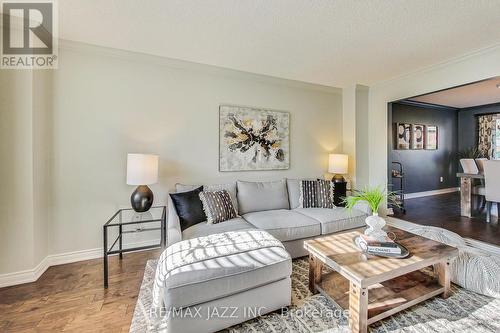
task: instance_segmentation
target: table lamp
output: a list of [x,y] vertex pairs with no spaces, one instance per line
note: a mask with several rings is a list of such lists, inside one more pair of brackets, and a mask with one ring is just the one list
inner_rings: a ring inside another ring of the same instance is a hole
[[343,175],[348,173],[348,155],[342,154],[330,154],[329,157],[329,166],[328,171],[329,173],[333,173],[334,175],[332,180],[334,183],[345,182]]
[[152,191],[147,185],[155,184],[158,180],[158,172],[159,156],[157,155],[143,154],[127,154],[127,185],[139,185],[132,194],[131,197],[131,207],[137,212],[145,212],[149,210],[153,204],[154,196]]

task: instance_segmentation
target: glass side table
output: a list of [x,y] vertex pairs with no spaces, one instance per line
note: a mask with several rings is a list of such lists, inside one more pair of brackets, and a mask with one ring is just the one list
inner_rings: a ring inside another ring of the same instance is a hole
[[[151,208],[148,212],[138,213],[131,208],[118,210],[103,226],[103,245],[104,253],[103,257],[104,275],[104,288],[108,288],[108,255],[119,254],[120,261],[123,257],[123,253],[156,248],[160,247],[164,248],[166,244],[166,206],[156,206]],[[160,243],[151,245],[127,248],[123,248],[123,236],[127,234],[155,231],[160,229]],[[118,235],[109,248],[108,246],[108,237],[113,232]],[[118,249],[113,248],[118,244]]]

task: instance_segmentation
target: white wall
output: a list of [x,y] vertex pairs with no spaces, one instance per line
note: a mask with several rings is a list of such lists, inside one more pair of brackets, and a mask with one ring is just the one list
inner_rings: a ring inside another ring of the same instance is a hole
[[[158,204],[165,202],[167,192],[176,182],[195,183],[213,183],[241,179],[258,180],[288,177],[321,177],[327,169],[327,156],[329,152],[340,152],[342,148],[342,98],[340,89],[317,86],[216,68],[79,44],[66,42],[61,45],[59,57],[59,69],[53,72],[53,149],[51,222],[49,236],[49,253],[57,253],[102,247],[102,225],[118,207],[128,206],[129,198],[134,188],[125,184],[126,155],[129,151],[160,154],[160,183],[152,186]],[[256,106],[291,111],[291,166],[289,170],[281,171],[220,173],[218,169],[218,106],[223,103]]]
[[342,114],[343,137],[343,153],[349,155],[348,166],[349,177],[351,181],[351,187],[355,189],[356,183],[356,108],[356,86],[350,86],[342,89],[343,115]]
[[368,178],[368,172],[364,170],[363,166],[368,164],[368,143],[369,139],[368,134],[368,106],[369,88],[359,84],[343,88],[343,152],[349,155],[349,175],[351,178],[351,188],[356,189],[367,184]]
[[0,171],[0,273],[27,269],[33,267],[33,192],[32,101],[32,71],[23,71],[0,70],[0,154],[1,158]]
[[355,116],[356,148],[356,178],[357,182],[355,186],[359,189],[367,185],[369,180],[368,174],[365,170],[364,166],[369,164],[368,144],[370,140],[369,131],[369,111],[368,107],[369,95],[369,87],[361,85],[356,85],[355,94],[355,101],[356,105],[355,110],[356,115]]
[[33,78],[32,109],[32,129],[33,149],[32,153],[33,159],[33,239],[34,263],[37,264],[48,255],[48,235],[49,231],[52,193],[52,180],[51,176],[52,156],[52,75],[51,71],[33,71]]
[[50,80],[52,75],[49,71],[0,70],[0,154],[2,158],[0,167],[0,274],[31,269],[48,255],[49,208],[51,193],[50,189],[51,123],[50,93],[51,89]]
[[387,119],[388,115],[387,104],[392,101],[455,86],[480,80],[500,75],[500,46],[496,46],[455,60],[428,68],[370,87],[369,100],[369,145],[369,163],[362,166],[364,172],[369,173],[369,183],[373,185],[387,185]]

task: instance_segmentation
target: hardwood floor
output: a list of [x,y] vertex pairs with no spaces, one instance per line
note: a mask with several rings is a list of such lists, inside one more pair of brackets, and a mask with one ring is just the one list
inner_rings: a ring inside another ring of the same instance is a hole
[[468,218],[460,216],[460,196],[458,191],[453,193],[444,194],[433,196],[410,199],[406,200],[406,214],[397,212],[392,216],[412,222],[424,225],[434,226],[444,228],[454,232],[464,237],[478,240],[500,246],[500,225],[496,217],[492,217],[492,223],[486,223],[485,213],[473,212],[474,217]]
[[110,257],[109,264],[109,288],[105,291],[103,284],[102,259],[91,260],[51,267],[36,282],[0,289],[0,332],[52,332],[128,332],[143,275],[144,268],[147,260],[158,257],[162,253],[158,250],[140,252],[125,254],[121,262],[117,256]]

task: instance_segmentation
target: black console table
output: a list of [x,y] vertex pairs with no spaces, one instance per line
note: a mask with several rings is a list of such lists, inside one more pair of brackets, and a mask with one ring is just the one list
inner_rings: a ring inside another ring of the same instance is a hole
[[[138,213],[131,209],[119,209],[103,226],[103,248],[104,288],[108,288],[108,255],[119,254],[120,261],[123,257],[123,253],[156,248],[164,248],[166,245],[166,206],[157,206],[151,208],[148,212]],[[151,245],[127,248],[123,248],[123,236],[132,233],[156,231],[160,229],[160,243]],[[118,236],[108,249],[108,238],[109,228],[117,228]],[[150,224],[143,228],[142,224]],[[113,248],[118,244],[118,249]]]

